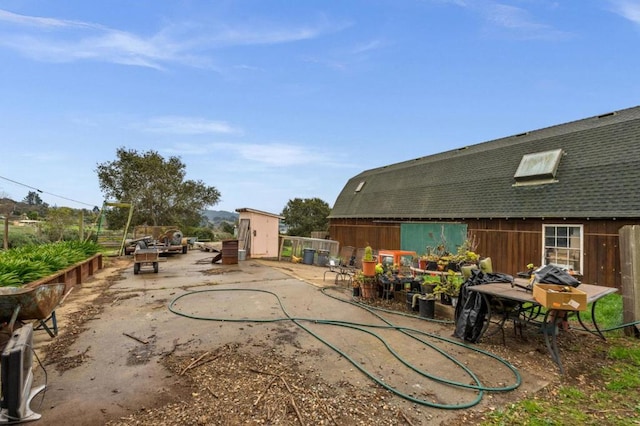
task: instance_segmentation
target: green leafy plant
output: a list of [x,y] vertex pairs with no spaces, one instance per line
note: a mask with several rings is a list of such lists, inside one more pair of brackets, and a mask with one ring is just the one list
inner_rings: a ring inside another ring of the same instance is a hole
[[451,297],[458,297],[463,280],[461,276],[452,270],[448,270],[447,274],[443,276],[441,280],[435,287],[433,293],[437,295],[442,293]]
[[441,283],[441,279],[440,275],[426,273],[428,274],[426,274],[422,276],[423,280],[423,284],[429,284],[436,285]]
[[31,245],[5,251],[0,253],[0,286],[20,286],[47,276],[90,257],[98,252],[99,246],[92,242],[65,241],[42,245]]
[[373,261],[373,251],[371,247],[372,246],[366,246],[364,250],[363,261]]
[[352,280],[352,287],[357,288],[361,286],[361,285],[364,281],[364,274],[361,272],[363,271],[359,271],[355,272],[353,277]]
[[381,263],[377,263],[375,267],[375,271],[376,275],[382,275],[384,272],[385,274],[385,269]]

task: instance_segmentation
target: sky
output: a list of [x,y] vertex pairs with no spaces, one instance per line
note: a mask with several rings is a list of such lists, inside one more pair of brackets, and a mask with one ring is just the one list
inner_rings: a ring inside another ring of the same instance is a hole
[[294,0],[135,0],[1,0],[0,13],[0,195],[20,201],[35,189],[48,205],[78,208],[100,207],[104,200],[96,173],[97,165],[117,160],[116,151],[122,147],[142,153],[154,150],[167,159],[175,155],[185,164],[186,178],[220,190],[221,201],[208,209],[234,211],[239,208],[250,208],[278,214],[294,198],[320,198],[332,206],[347,181],[361,171],[640,105],[640,0]]

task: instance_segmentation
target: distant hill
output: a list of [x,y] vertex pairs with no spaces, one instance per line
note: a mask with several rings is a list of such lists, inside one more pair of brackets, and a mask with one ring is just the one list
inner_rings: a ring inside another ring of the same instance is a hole
[[239,214],[235,212],[232,212],[220,210],[206,210],[202,213],[207,219],[210,223],[218,224],[222,222],[227,222],[234,223],[238,220]]

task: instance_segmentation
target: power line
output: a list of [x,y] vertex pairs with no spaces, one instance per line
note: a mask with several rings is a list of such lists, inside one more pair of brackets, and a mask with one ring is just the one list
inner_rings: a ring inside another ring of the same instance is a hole
[[1,176],[0,178],[18,185],[34,190],[40,193],[45,194],[62,199],[91,207],[94,207],[95,205],[83,202],[66,197],[54,194],[23,183]]

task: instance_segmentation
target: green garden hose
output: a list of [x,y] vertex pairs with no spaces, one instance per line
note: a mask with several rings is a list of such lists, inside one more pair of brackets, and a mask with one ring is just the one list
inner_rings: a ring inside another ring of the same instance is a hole
[[[444,409],[464,409],[477,405],[482,399],[485,392],[502,392],[511,391],[520,386],[522,378],[516,368],[503,358],[491,353],[466,344],[417,329],[394,325],[375,311],[382,311],[394,314],[405,315],[395,311],[391,311],[372,307],[327,294],[324,288],[322,293],[339,301],[356,306],[367,311],[383,322],[385,325],[365,324],[336,320],[292,317],[286,310],[277,294],[268,290],[258,289],[233,289],[212,289],[192,291],[176,297],[170,303],[168,308],[172,313],[191,319],[222,322],[259,323],[292,322],[330,348],[349,362],[371,380],[401,398],[423,406]],[[476,391],[476,396],[470,401],[465,403],[451,404],[435,403],[406,394],[393,387],[369,371],[361,364],[308,328],[306,323],[320,324],[343,327],[363,332],[379,340],[389,352],[400,362],[419,375],[436,382],[458,388]],[[182,312],[174,306],[181,299],[206,293],[219,293],[222,292],[252,292],[263,293],[275,298],[284,316],[276,318],[237,319],[194,315]],[[393,349],[385,339],[370,329],[395,330],[408,336],[421,344],[439,353],[465,372],[471,379],[472,383],[463,383],[442,378],[421,370],[404,359],[397,353]],[[513,384],[499,387],[491,387],[483,386],[477,376],[470,368],[450,354],[433,343],[427,342],[426,337],[455,345],[491,358],[504,365],[513,374]]]

